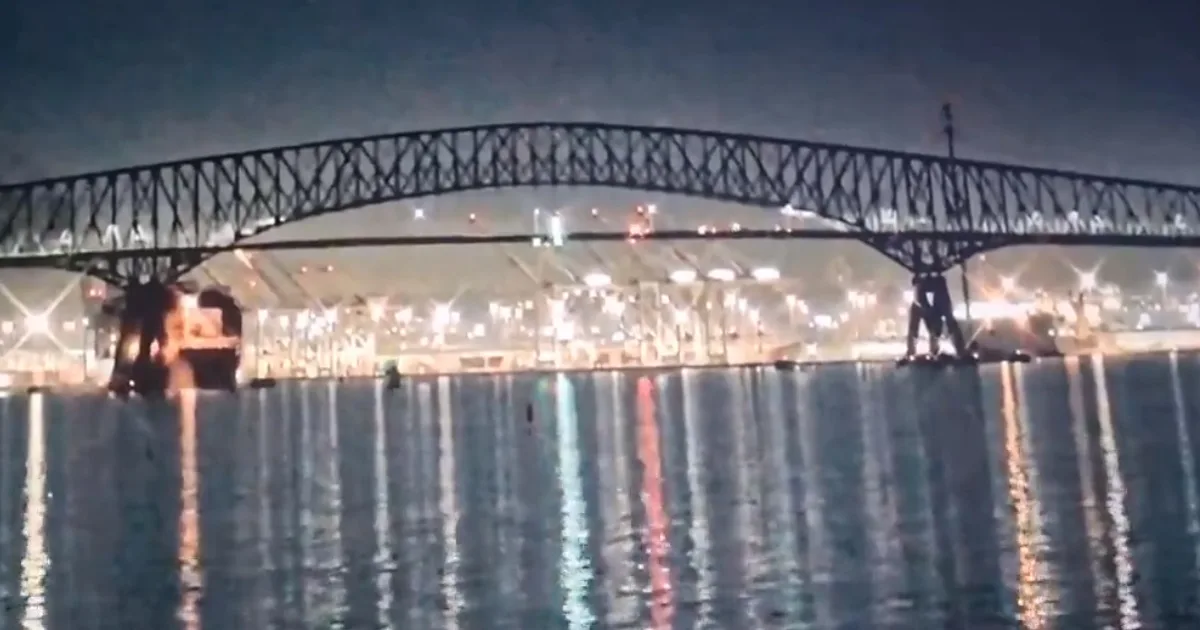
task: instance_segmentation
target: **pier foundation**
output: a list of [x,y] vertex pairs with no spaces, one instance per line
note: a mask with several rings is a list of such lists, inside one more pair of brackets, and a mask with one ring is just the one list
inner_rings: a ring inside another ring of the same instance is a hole
[[169,384],[169,368],[166,354],[171,351],[167,330],[167,321],[170,314],[177,306],[175,292],[163,283],[153,281],[126,286],[122,297],[109,305],[117,321],[117,330],[109,388],[114,393],[125,395],[135,392],[142,395],[151,395],[164,392]]
[[929,345],[928,353],[935,356],[939,354],[939,341],[944,334],[949,336],[958,357],[967,356],[967,348],[963,333],[954,315],[947,281],[942,274],[916,274],[912,281],[913,299],[909,309],[909,319],[906,340],[906,354],[911,357],[917,354],[917,343],[923,326],[927,334]]

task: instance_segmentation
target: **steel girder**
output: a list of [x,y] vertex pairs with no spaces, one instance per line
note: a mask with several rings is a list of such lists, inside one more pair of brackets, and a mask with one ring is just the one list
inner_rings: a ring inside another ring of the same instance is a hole
[[[1180,238],[1182,242],[1200,236],[1200,188],[1028,167],[766,137],[666,128],[573,123],[533,123],[467,127],[330,141],[180,161],[0,186],[0,263],[24,256],[61,255],[62,266],[73,268],[83,259],[95,275],[98,261],[120,252],[145,251],[154,264],[111,262],[107,280],[117,281],[135,274],[181,273],[204,257],[187,257],[162,263],[158,251],[228,244],[286,223],[318,215],[392,201],[471,190],[533,186],[598,186],[677,194],[771,208],[789,205],[850,226],[868,243],[912,270],[941,271],[980,251],[1024,242],[1043,242],[1056,236]],[[923,244],[901,235],[918,231],[958,235]]]

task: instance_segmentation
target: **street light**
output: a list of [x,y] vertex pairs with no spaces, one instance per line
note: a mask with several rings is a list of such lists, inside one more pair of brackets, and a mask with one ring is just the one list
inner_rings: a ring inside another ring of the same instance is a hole
[[714,268],[707,273],[707,277],[711,280],[722,282],[733,282],[736,278],[736,274],[732,269],[726,268]]
[[1159,288],[1165,288],[1169,283],[1169,277],[1166,271],[1154,271],[1155,283]]
[[586,286],[593,289],[602,288],[608,286],[612,283],[612,278],[608,274],[601,272],[593,272],[584,276],[583,281]]
[[26,331],[31,334],[48,334],[50,330],[50,324],[48,315],[43,312],[38,314],[31,314],[27,315],[24,322]]
[[675,284],[691,284],[697,281],[698,277],[697,271],[693,269],[678,269],[673,271],[669,275],[670,281]]
[[1097,273],[1094,271],[1079,271],[1078,276],[1079,286],[1081,290],[1089,292],[1096,289],[1097,283]]
[[1000,278],[1001,289],[1007,294],[1014,292],[1016,288],[1016,283],[1015,278],[1008,276],[1004,276]]
[[751,275],[755,281],[764,283],[778,281],[781,276],[779,269],[772,267],[760,267],[752,270]]
[[1170,280],[1168,273],[1165,271],[1155,271],[1154,274],[1155,285],[1160,289],[1162,305],[1164,307],[1167,300],[1167,291]]

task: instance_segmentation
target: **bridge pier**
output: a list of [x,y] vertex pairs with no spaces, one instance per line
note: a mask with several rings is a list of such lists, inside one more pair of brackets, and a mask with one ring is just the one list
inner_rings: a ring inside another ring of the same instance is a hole
[[135,283],[124,287],[122,299],[110,305],[111,314],[116,320],[116,338],[113,353],[113,365],[109,383],[109,390],[122,396],[134,392],[144,396],[163,393],[169,384],[168,353],[172,351],[167,333],[167,319],[176,306],[176,298],[172,289],[162,282],[152,281],[144,283]]
[[195,295],[157,280],[126,285],[121,300],[110,305],[111,316],[116,320],[116,336],[109,390],[119,395],[161,396],[167,392],[190,388],[235,390],[240,359],[241,309],[231,297],[218,291],[208,290]]
[[947,281],[941,273],[916,273],[912,279],[913,298],[909,308],[909,318],[906,339],[906,358],[917,356],[917,343],[923,326],[927,334],[929,345],[928,354],[932,356],[940,355],[939,342],[944,333],[949,336],[958,357],[966,357],[968,352],[967,344],[962,331],[953,313],[953,306]]

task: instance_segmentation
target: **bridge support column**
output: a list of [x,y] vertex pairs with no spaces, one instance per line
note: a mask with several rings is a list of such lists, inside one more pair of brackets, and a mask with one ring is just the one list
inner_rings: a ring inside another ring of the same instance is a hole
[[109,390],[122,396],[134,392],[144,395],[160,394],[166,390],[169,383],[168,355],[173,351],[167,329],[167,319],[177,304],[173,290],[163,282],[151,281],[127,285],[123,292],[123,300],[113,305],[117,326],[112,372],[109,382]]
[[945,333],[953,343],[957,355],[963,357],[967,355],[967,345],[961,329],[954,315],[952,302],[947,282],[942,274],[915,274],[913,280],[913,299],[909,309],[909,319],[906,340],[906,355],[911,357],[917,354],[917,342],[923,326],[928,336],[930,356],[939,354],[939,341]]

